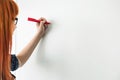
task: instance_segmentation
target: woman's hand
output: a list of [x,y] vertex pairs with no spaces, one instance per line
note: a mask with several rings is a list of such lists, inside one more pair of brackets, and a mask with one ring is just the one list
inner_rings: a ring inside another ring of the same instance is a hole
[[42,22],[38,23],[37,22],[37,26],[38,30],[37,33],[33,38],[25,47],[25,49],[24,47],[22,51],[21,49],[21,51],[17,56],[17,57],[19,61],[20,66],[23,66],[29,58],[33,52],[35,48],[39,42],[41,38],[42,37],[43,37],[48,27],[48,24],[45,24],[46,20],[45,18],[40,18],[39,20]]
[[38,20],[40,20],[40,23],[37,23],[38,32],[42,37],[44,35],[48,27],[48,26],[49,25],[44,23],[48,21],[44,18],[42,17]]

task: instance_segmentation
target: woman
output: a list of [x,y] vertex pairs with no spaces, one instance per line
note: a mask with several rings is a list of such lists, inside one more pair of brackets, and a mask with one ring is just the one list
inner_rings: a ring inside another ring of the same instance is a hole
[[47,21],[43,18],[40,18],[41,22],[37,24],[37,26],[38,30],[33,38],[28,44],[28,45],[24,47],[26,48],[22,48],[24,49],[19,53],[17,54],[19,55],[11,55],[12,41],[12,35],[16,25],[17,25],[17,21],[18,19],[16,18],[18,14],[18,7],[16,3],[12,0],[0,0],[0,80],[13,80],[16,78],[10,73],[11,69],[12,71],[17,69],[19,67],[23,66],[30,56],[35,48],[39,41],[45,33],[46,30],[48,25],[43,24]]

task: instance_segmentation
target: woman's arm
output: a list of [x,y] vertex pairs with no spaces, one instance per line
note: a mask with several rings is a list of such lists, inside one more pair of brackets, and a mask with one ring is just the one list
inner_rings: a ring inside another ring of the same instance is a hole
[[19,60],[19,65],[20,67],[24,65],[29,58],[33,52],[38,43],[42,37],[45,33],[45,32],[48,27],[48,25],[43,24],[47,21],[43,18],[40,18],[40,20],[43,20],[39,23],[37,23],[38,31],[37,32],[31,41],[22,49],[20,53],[17,54],[18,62]]

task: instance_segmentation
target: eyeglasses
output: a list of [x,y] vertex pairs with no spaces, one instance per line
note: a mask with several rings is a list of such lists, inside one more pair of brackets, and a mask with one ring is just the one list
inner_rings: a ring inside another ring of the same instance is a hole
[[18,18],[15,18],[14,23],[16,26],[18,22]]

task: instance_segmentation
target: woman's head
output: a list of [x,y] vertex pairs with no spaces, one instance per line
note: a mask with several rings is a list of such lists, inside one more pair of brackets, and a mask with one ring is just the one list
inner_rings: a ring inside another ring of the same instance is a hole
[[10,56],[12,44],[12,34],[15,26],[14,23],[15,19],[18,14],[18,7],[16,3],[15,4],[14,0],[0,0],[0,80],[1,80],[2,77],[2,80],[13,80],[11,79],[12,77],[10,74],[10,62],[11,64],[10,60]]

